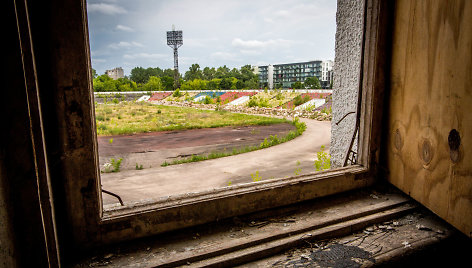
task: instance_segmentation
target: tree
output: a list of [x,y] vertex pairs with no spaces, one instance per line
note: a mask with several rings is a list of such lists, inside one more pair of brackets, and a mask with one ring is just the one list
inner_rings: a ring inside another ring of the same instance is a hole
[[217,71],[216,69],[215,77],[217,78],[224,79],[222,78],[227,78],[230,71],[230,69],[225,65],[221,67],[218,67]]
[[164,76],[160,78],[162,79],[161,80],[162,84],[164,90],[168,91],[172,91],[173,90],[174,78],[169,76]]
[[[162,77],[165,76],[172,77],[173,79],[174,75],[174,69],[170,68],[166,69],[164,69],[163,72]],[[179,76],[180,78],[180,75]]]
[[103,74],[94,79],[93,80],[93,85],[94,91],[98,91],[96,92],[103,91],[117,91],[117,88],[113,79],[108,76],[109,75]]
[[207,86],[209,90],[216,90],[220,89],[220,87],[221,79],[215,78],[209,81],[208,82]]
[[245,65],[240,68],[241,79],[245,82],[254,79],[258,80],[258,78],[257,74],[255,74],[251,65]]
[[239,90],[244,88],[245,84],[242,80],[237,80],[235,84],[236,89],[237,89]]
[[127,78],[120,78],[116,80],[115,79],[115,84],[118,91],[136,91],[137,89],[137,84],[133,81],[132,81]]
[[306,88],[315,89],[321,89],[321,84],[319,80],[315,75],[314,77],[310,77],[306,78],[305,82],[304,83]]
[[197,79],[202,79],[203,75],[201,70],[199,64],[193,64],[189,67],[189,71],[186,72],[184,76],[184,80],[189,81],[191,81]]
[[181,90],[206,90],[207,88],[207,81],[199,79],[195,79],[191,81],[185,81],[181,86]]
[[210,68],[209,67],[205,67],[202,72],[203,78],[204,80],[208,80],[209,81],[215,78],[216,69],[214,67]]
[[143,84],[147,83],[151,76],[157,77],[161,77],[164,76],[164,71],[158,67],[154,68],[150,67],[146,69],[142,67],[136,67],[131,70],[130,77],[131,80],[139,84]]
[[234,68],[228,73],[229,77],[233,77],[239,80],[243,78],[242,77],[240,71],[236,68]]
[[142,67],[136,67],[132,69],[130,73],[130,79],[135,82],[141,84],[143,84],[147,82],[148,78],[146,74],[146,70]]
[[244,88],[249,89],[255,89],[259,88],[259,82],[257,78],[252,78],[254,79],[246,80],[244,83]]
[[303,88],[303,84],[299,81],[294,82],[296,83],[292,83],[292,88],[295,89],[301,89]]
[[220,85],[220,89],[227,90],[231,88],[232,86],[232,79],[228,78],[224,78],[222,79],[221,80]]
[[163,88],[162,83],[160,78],[155,76],[151,76],[149,79],[149,80],[143,87],[144,90],[149,91],[159,91],[163,90]]

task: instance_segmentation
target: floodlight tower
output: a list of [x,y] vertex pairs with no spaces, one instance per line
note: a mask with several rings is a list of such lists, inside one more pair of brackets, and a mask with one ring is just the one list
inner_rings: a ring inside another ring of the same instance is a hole
[[179,81],[178,60],[178,48],[183,45],[183,38],[182,31],[176,31],[174,25],[172,25],[172,31],[167,31],[167,45],[172,48],[173,48],[174,54],[174,89],[178,89],[180,85]]

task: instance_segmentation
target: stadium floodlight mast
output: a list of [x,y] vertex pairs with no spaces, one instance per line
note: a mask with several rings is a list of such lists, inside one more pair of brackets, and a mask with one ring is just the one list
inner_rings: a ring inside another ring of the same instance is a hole
[[176,31],[174,25],[172,25],[172,31],[167,31],[167,45],[172,48],[173,48],[174,54],[174,89],[176,89],[180,87],[180,85],[179,81],[180,77],[178,69],[178,48],[183,45],[183,38],[182,31]]

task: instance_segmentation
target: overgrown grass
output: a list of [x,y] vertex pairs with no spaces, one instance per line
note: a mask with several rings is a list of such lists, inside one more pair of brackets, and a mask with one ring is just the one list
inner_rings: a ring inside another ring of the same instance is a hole
[[118,104],[96,104],[95,111],[95,115],[98,135],[113,135],[130,134],[159,131],[191,129],[200,128],[211,128],[229,126],[268,125],[278,123],[290,122],[289,120],[262,116],[241,114],[222,111],[203,110],[186,107],[179,107],[158,105],[142,102],[122,102]]
[[232,151],[214,152],[210,153],[206,155],[193,155],[187,158],[177,159],[170,162],[166,161],[160,165],[164,167],[171,165],[202,161],[207,160],[213,159],[245,153],[257,150],[266,148],[286,142],[295,138],[301,135],[306,129],[306,123],[302,122],[296,117],[293,121],[289,121],[297,128],[291,131],[286,135],[284,137],[278,138],[277,135],[272,136],[271,134],[269,138],[265,138],[263,142],[258,146],[247,146],[242,148],[236,149],[235,147]]

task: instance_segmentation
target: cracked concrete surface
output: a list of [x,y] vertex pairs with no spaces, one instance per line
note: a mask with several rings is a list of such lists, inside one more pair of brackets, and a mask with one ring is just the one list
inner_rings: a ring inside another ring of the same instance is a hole
[[[331,126],[329,121],[319,121],[307,119],[301,119],[308,126],[301,136],[282,144],[264,149],[242,154],[216,159],[164,167],[159,166],[140,170],[127,170],[116,173],[107,173],[101,174],[101,181],[103,189],[120,195],[125,203],[155,200],[169,196],[213,189],[241,183],[252,183],[251,173],[254,177],[257,170],[260,180],[287,177],[314,172],[314,162],[316,153],[323,144],[329,153]],[[104,205],[118,203],[117,199],[104,193],[103,200]]]

